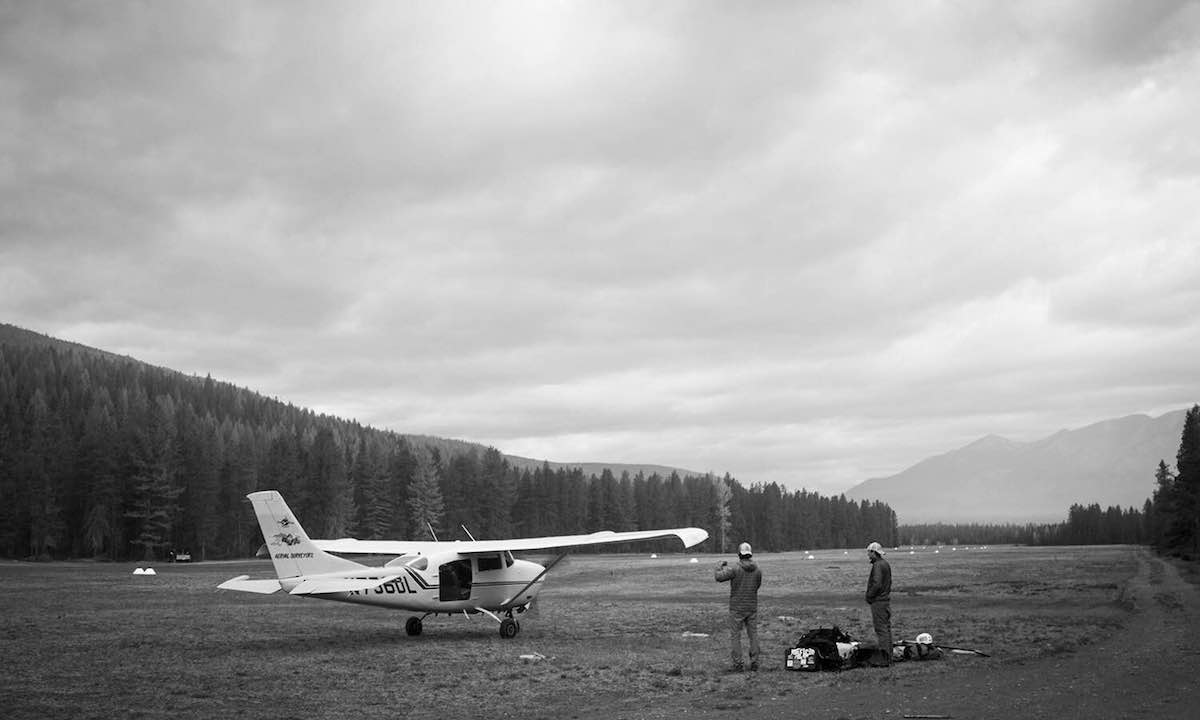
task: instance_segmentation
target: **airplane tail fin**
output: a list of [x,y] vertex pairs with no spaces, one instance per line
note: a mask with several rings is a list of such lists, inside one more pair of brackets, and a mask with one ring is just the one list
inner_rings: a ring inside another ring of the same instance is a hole
[[327,573],[364,567],[360,564],[322,551],[312,542],[278,491],[270,490],[251,493],[246,496],[251,502],[279,579]]

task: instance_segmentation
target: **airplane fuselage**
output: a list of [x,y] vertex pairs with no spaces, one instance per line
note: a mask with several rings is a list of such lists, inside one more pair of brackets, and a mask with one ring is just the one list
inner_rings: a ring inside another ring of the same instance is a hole
[[[424,613],[474,612],[480,609],[501,611],[526,605],[534,599],[542,587],[544,567],[538,563],[509,557],[499,559],[500,568],[492,567],[496,562],[489,558],[451,556],[438,563],[426,561],[426,569],[422,570],[403,563],[372,569],[373,572],[354,576],[364,578],[379,577],[382,582],[374,587],[346,592],[312,593],[307,596],[321,599]],[[300,579],[279,579],[282,588],[289,592],[300,583]]]

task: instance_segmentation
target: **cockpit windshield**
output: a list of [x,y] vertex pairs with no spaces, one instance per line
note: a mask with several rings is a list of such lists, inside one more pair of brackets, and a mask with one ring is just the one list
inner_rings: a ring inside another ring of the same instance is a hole
[[416,570],[423,571],[428,568],[428,558],[420,555],[403,555],[388,563],[390,565],[401,565],[412,568]]

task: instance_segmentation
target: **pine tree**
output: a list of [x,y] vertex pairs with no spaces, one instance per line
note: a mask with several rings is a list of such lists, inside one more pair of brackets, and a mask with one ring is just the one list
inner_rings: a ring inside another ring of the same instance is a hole
[[1155,475],[1156,481],[1156,487],[1152,496],[1151,537],[1155,545],[1161,549],[1165,549],[1169,544],[1168,532],[1173,522],[1177,504],[1175,482],[1175,476],[1164,461],[1161,459]]
[[112,414],[112,404],[107,392],[101,391],[95,395],[86,420],[80,449],[78,474],[89,478],[85,509],[83,551],[94,557],[104,555],[115,560],[122,549],[119,544],[120,522],[120,503],[119,485],[115,476],[115,460],[111,448],[115,445],[116,429]]
[[478,454],[473,451],[451,457],[444,462],[439,473],[441,492],[444,504],[443,522],[447,531],[457,536],[461,535],[463,527],[474,533],[484,533],[483,509],[488,500],[482,486],[481,469]]
[[412,480],[409,486],[408,504],[410,516],[410,539],[414,539],[431,528],[435,533],[443,529],[444,510],[443,499],[436,464],[436,456],[424,447],[413,447],[416,463]]
[[30,400],[27,426],[29,430],[27,444],[28,450],[23,469],[29,484],[29,544],[32,555],[36,558],[49,558],[57,551],[65,531],[60,485],[54,466],[56,435],[52,416],[44,395],[39,387]]
[[151,413],[152,419],[141,435],[136,457],[131,489],[133,493],[130,506],[124,515],[135,522],[134,545],[141,548],[141,556],[147,560],[155,558],[155,549],[162,549],[170,539],[174,520],[179,514],[178,499],[183,490],[177,483],[172,427],[175,415],[174,401],[168,396],[162,396],[155,402]]
[[714,487],[714,493],[716,524],[716,550],[720,553],[726,552],[728,548],[728,539],[731,522],[731,512],[730,503],[732,496],[731,486],[733,481],[728,473],[722,478],[711,477]]
[[339,439],[329,426],[321,426],[315,434],[309,455],[309,466],[305,477],[308,483],[309,495],[313,503],[312,511],[315,518],[315,536],[331,538],[345,537],[354,514],[353,490],[350,485],[345,453]]
[[1196,405],[1186,413],[1177,459],[1177,473],[1174,485],[1176,502],[1173,527],[1176,546],[1189,551],[1193,557],[1200,556],[1200,405]]
[[484,503],[480,510],[484,523],[479,531],[485,534],[481,537],[496,538],[511,537],[513,532],[512,512],[516,494],[516,476],[498,449],[489,446],[483,454],[480,470],[482,491]]
[[409,526],[410,514],[408,504],[408,494],[416,466],[416,460],[407,441],[397,436],[392,436],[393,446],[388,456],[386,473],[388,480],[388,503],[392,510],[392,521],[384,536],[388,538],[402,538],[409,537]]
[[381,447],[373,442],[361,451],[355,467],[361,475],[356,478],[362,500],[360,506],[363,516],[363,523],[360,535],[366,539],[386,539],[391,527],[395,511],[389,491],[390,480]]

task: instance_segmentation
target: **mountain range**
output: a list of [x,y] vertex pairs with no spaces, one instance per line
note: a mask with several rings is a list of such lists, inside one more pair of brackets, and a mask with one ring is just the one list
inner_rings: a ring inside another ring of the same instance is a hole
[[863,481],[845,493],[849,500],[879,500],[893,507],[901,524],[932,523],[999,523],[1062,522],[1072,504],[1142,508],[1155,489],[1155,473],[1161,460],[1174,470],[1186,409],[1155,417],[1139,414],[1098,422],[1076,430],[1062,430],[1037,441],[1019,442],[990,434],[959,449],[923,460],[896,475]]

